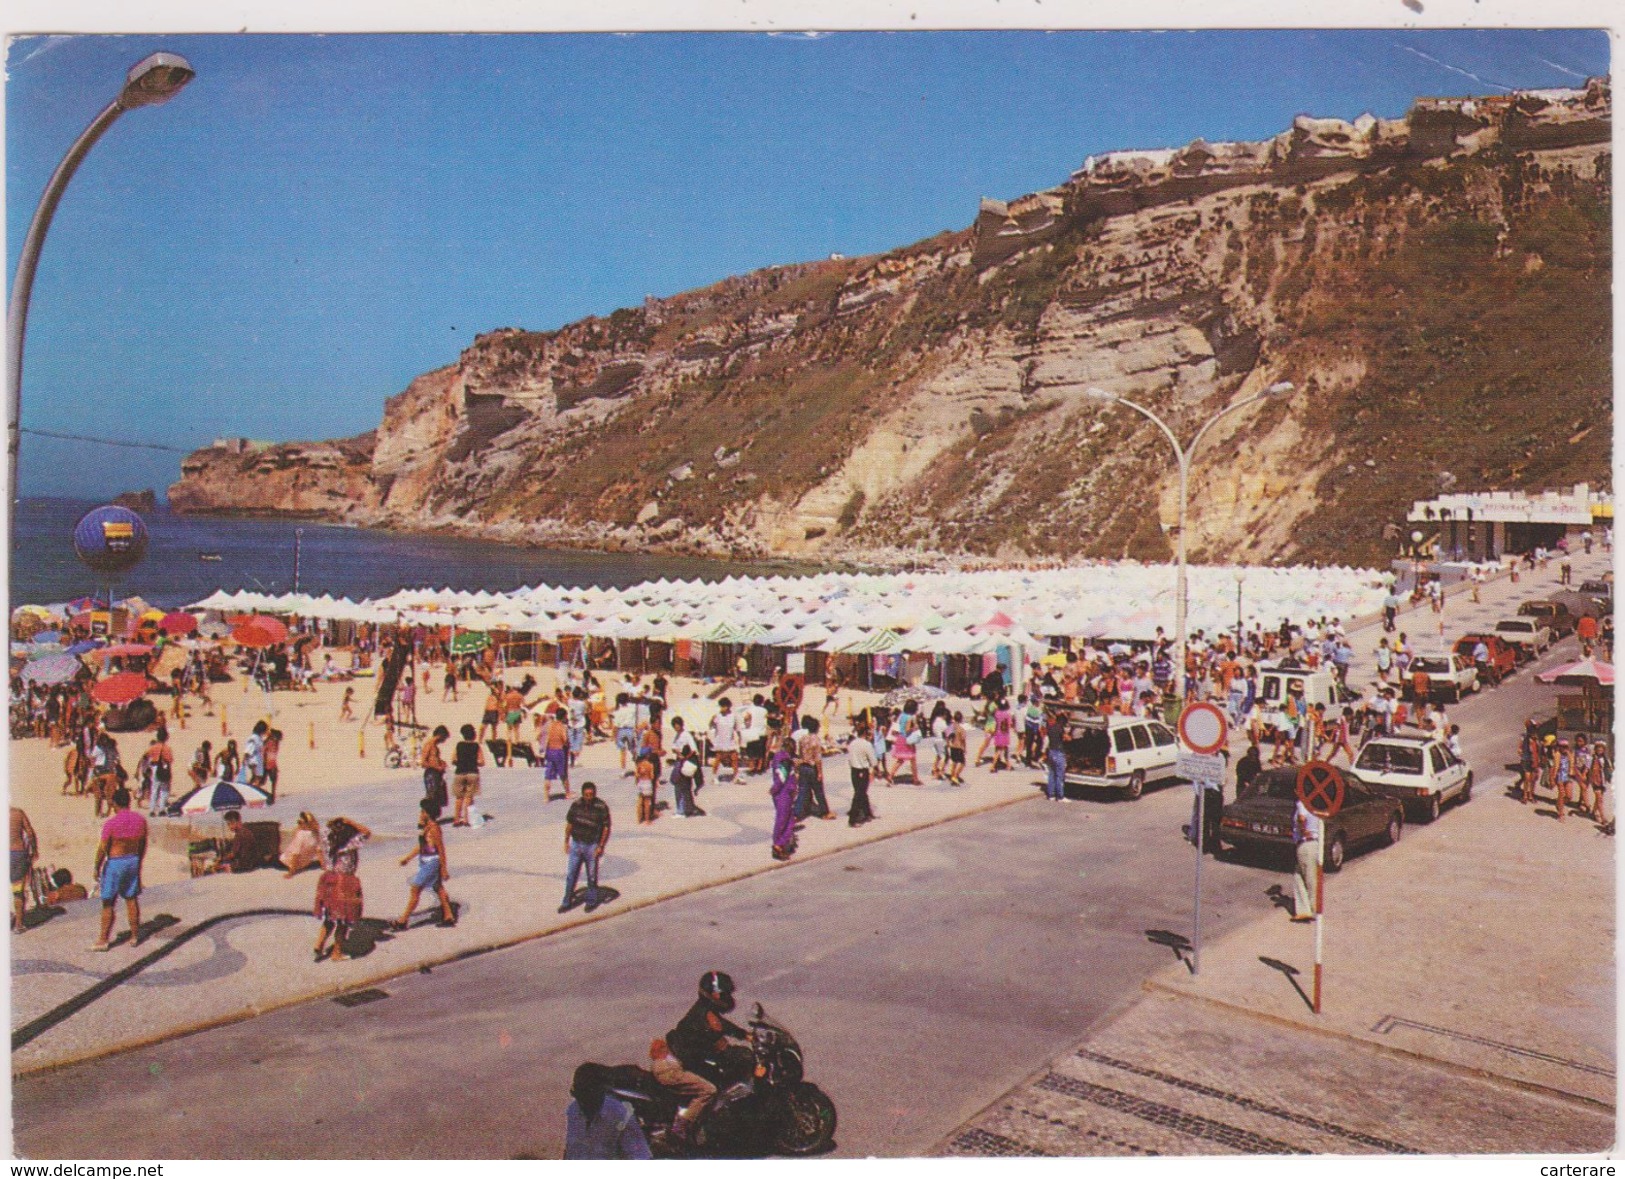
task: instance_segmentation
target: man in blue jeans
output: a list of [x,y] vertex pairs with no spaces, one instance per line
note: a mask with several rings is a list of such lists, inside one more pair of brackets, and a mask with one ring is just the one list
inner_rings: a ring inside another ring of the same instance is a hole
[[573,802],[567,813],[564,848],[567,855],[567,878],[563,900],[558,911],[563,914],[573,907],[575,889],[584,865],[587,873],[586,912],[593,912],[599,905],[598,882],[599,861],[607,845],[611,831],[611,815],[608,805],[597,798],[595,783],[586,782],[582,785],[580,798]]
[[1065,747],[1066,725],[1064,715],[1058,710],[1051,710],[1046,726],[1045,734],[1047,766],[1048,774],[1046,786],[1046,797],[1053,801],[1065,801],[1065,777],[1067,762]]

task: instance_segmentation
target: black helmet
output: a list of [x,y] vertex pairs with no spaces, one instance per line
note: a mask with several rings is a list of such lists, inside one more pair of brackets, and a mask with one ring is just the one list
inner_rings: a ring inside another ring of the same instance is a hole
[[713,970],[701,975],[698,988],[700,997],[723,1011],[731,1010],[734,1005],[734,982],[728,973]]

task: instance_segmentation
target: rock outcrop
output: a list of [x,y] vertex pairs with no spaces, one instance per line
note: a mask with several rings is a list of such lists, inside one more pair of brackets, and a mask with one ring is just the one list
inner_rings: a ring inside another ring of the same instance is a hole
[[[1194,556],[1368,559],[1378,554],[1389,499],[1407,504],[1435,469],[1472,470],[1471,482],[1608,480],[1607,429],[1564,441],[1611,411],[1608,332],[1609,85],[1597,79],[1582,89],[1418,102],[1404,120],[1301,118],[1274,140],[1097,155],[1060,187],[1007,201],[984,199],[972,226],[878,256],[775,267],[545,333],[504,328],[479,336],[454,364],[424,375],[387,403],[377,432],[342,442],[208,448],[189,457],[169,498],[177,511],[280,512],[556,545],[883,559],[931,553],[1164,556],[1177,507],[1166,440],[1138,415],[1088,398],[1095,386],[1139,400],[1190,431],[1215,410],[1284,378],[1299,388],[1294,399],[1231,415],[1205,441],[1194,470]],[[1487,435],[1476,424],[1498,410],[1520,425]]]

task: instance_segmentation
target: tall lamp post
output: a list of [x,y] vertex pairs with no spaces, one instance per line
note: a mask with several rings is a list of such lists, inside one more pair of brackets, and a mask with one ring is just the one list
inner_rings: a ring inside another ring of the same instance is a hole
[[[1179,481],[1176,606],[1176,689],[1181,705],[1186,697],[1186,670],[1188,593],[1186,532],[1190,459],[1210,428],[1228,414],[1271,398],[1290,394],[1295,389],[1291,382],[1278,382],[1261,393],[1225,407],[1210,417],[1196,432],[1188,446],[1182,446],[1171,428],[1154,412],[1136,402],[1099,388],[1088,388],[1085,393],[1092,399],[1110,404],[1121,404],[1143,415],[1161,429],[1173,447],[1178,463]],[[1193,975],[1199,974],[1201,949],[1201,871],[1204,854],[1205,803],[1206,789],[1199,781],[1196,785],[1196,802],[1191,825],[1191,839],[1196,848],[1191,969]],[[1239,647],[1241,573],[1236,573],[1238,594],[1238,643]]]
[[1162,431],[1172,445],[1178,462],[1179,484],[1176,602],[1176,634],[1175,681],[1178,698],[1182,703],[1186,694],[1187,609],[1188,601],[1186,528],[1190,458],[1210,428],[1228,414],[1274,397],[1292,394],[1295,388],[1292,383],[1283,381],[1272,385],[1262,393],[1225,407],[1210,417],[1197,431],[1187,446],[1182,446],[1172,429],[1155,413],[1137,402],[1105,390],[1092,387],[1085,394],[1093,400],[1109,404],[1120,404],[1137,412],[1151,421]]
[[1240,656],[1242,650],[1243,638],[1242,591],[1246,573],[1238,567],[1233,574],[1236,585],[1237,595],[1237,612],[1236,643],[1237,655]]
[[159,51],[143,59],[131,68],[121,91],[87,126],[59,163],[42,194],[20,252],[8,308],[7,342],[9,506],[17,503],[21,386],[24,341],[32,285],[44,239],[63,193],[85,156],[106,130],[127,110],[164,103],[181,90],[196,74],[187,61],[178,55]]

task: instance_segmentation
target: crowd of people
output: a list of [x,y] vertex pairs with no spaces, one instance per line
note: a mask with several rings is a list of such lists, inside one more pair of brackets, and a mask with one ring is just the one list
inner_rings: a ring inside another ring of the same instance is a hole
[[[589,909],[599,905],[597,869],[610,829],[609,803],[592,783],[575,784],[586,746],[611,742],[621,774],[632,781],[638,825],[705,815],[703,793],[724,783],[759,782],[773,804],[769,855],[790,860],[806,821],[834,821],[826,764],[843,753],[851,800],[845,817],[854,828],[879,820],[872,787],[962,785],[968,768],[1047,770],[1049,798],[1065,798],[1067,730],[1056,704],[1096,715],[1171,719],[1187,702],[1217,702],[1248,740],[1250,759],[1275,765],[1341,757],[1352,765],[1363,741],[1404,728],[1435,735],[1460,752],[1460,728],[1412,680],[1416,646],[1398,627],[1391,603],[1369,685],[1349,682],[1356,651],[1340,619],[1327,617],[1190,636],[1183,650],[1159,628],[1149,642],[1076,641],[1021,670],[1019,690],[992,664],[962,703],[923,686],[854,709],[834,659],[827,661],[820,714],[805,713],[806,674],[779,669],[757,690],[747,681],[748,661],[698,709],[674,699],[667,674],[611,673],[586,652],[546,691],[526,668],[510,669],[498,648],[456,654],[435,628],[359,627],[345,667],[296,621],[286,640],[244,655],[244,671],[270,689],[341,679],[394,665],[403,673],[369,708],[357,708],[356,685],[346,685],[340,719],[383,726],[385,749],[423,773],[418,846],[402,862],[418,861],[403,926],[426,892],[434,894],[442,923],[455,922],[442,817],[451,828],[480,826],[481,770],[522,761],[539,768],[543,802],[568,801],[566,908],[584,872]],[[190,697],[211,714],[216,653],[199,648],[170,673],[173,707],[155,726],[134,772],[126,772],[101,708],[92,697],[93,672],[53,687],[12,679],[13,728],[65,748],[63,791],[91,795],[98,821],[127,810],[162,816],[176,803],[175,761],[168,724],[184,724]],[[316,909],[323,922],[322,954],[337,953],[361,912],[360,881],[343,880],[366,830],[342,819],[338,845],[304,812],[280,861],[289,875],[321,865]],[[277,793],[281,731],[263,718],[243,737],[200,742],[187,769],[193,788],[220,779]],[[1602,744],[1537,747],[1534,780],[1556,795],[1561,816],[1573,802],[1600,817],[1608,764]],[[455,703],[464,685],[484,694],[477,723],[425,725],[420,719],[431,684],[439,684],[441,704]],[[230,872],[258,865],[238,821],[219,861]],[[1329,677],[1338,690],[1336,706],[1303,698],[1303,676]],[[1265,673],[1296,672],[1278,696],[1265,699]],[[1610,620],[1586,641],[1604,650],[1612,638]]]

